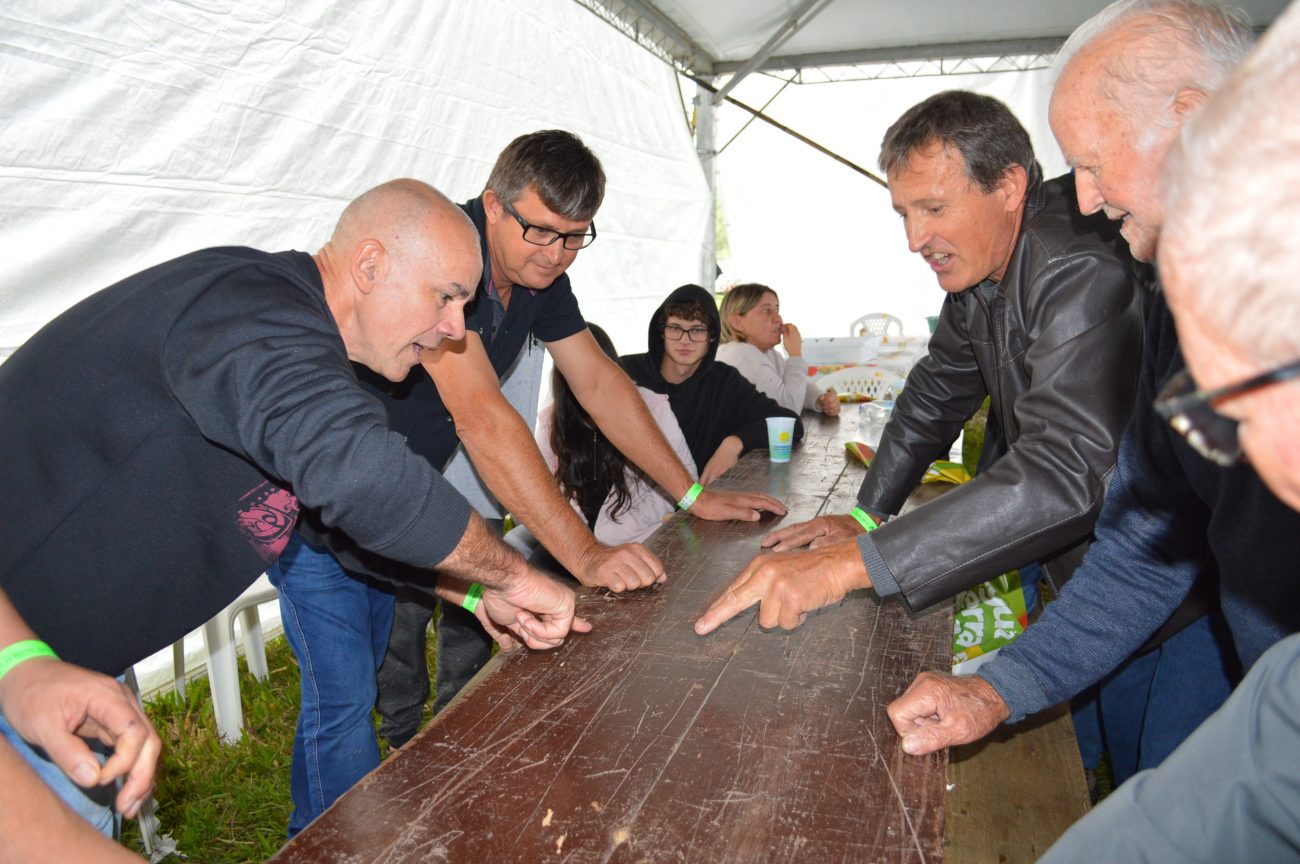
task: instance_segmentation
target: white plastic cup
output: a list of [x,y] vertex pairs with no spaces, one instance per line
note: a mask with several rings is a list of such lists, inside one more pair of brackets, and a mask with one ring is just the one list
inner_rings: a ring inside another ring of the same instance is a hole
[[794,427],[795,419],[788,417],[770,417],[766,419],[768,432],[769,448],[769,458],[771,462],[778,463],[790,462],[794,438]]
[[878,448],[884,429],[892,414],[893,400],[877,400],[872,402],[861,403],[859,410],[861,419],[859,429],[865,443],[874,449]]

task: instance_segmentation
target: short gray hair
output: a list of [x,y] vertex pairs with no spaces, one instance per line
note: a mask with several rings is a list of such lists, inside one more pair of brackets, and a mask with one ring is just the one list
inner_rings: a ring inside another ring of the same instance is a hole
[[1295,284],[1300,268],[1300,247],[1293,240],[1300,223],[1300,103],[1291,95],[1300,90],[1300,7],[1293,5],[1275,24],[1227,85],[1183,126],[1181,147],[1172,150],[1164,169],[1166,221],[1160,249],[1162,270],[1178,271],[1178,290],[1170,295],[1176,306],[1195,309],[1198,320],[1211,323],[1234,349],[1264,368],[1300,358],[1300,291]]
[[[1187,87],[1208,94],[1217,91],[1251,48],[1254,38],[1249,16],[1239,8],[1212,0],[1118,0],[1079,26],[1057,52],[1052,74],[1054,83],[1079,53],[1100,39],[1125,27],[1137,45],[1133,50],[1114,51],[1103,68],[1102,88],[1135,119],[1144,116],[1152,109],[1167,107],[1179,91]],[[1150,116],[1164,116],[1162,111]]]

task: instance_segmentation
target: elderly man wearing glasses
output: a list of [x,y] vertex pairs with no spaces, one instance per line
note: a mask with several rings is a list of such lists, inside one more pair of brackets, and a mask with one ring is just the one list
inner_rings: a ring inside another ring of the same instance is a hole
[[[1278,232],[1300,224],[1300,102],[1277,98],[1300,85],[1300,11],[1293,3],[1225,87],[1190,122],[1164,173],[1166,219],[1158,253],[1162,277],[1191,375],[1177,375],[1157,402],[1157,409],[1203,455],[1226,468],[1245,456],[1272,492],[1295,510],[1300,504],[1300,307],[1296,303],[1295,274],[1300,267],[1300,246],[1277,240]],[[1138,775],[1067,832],[1042,861],[1295,861],[1300,856],[1300,638],[1293,634],[1266,651],[1220,711],[1204,723],[1160,768]],[[1283,573],[1295,589],[1296,565]]]
[[[1186,439],[1228,458],[1235,446],[1197,421],[1196,399],[1171,400],[1186,381],[1178,334],[1162,293],[1148,316],[1138,398],[1088,556],[1060,597],[1023,636],[970,679],[924,674],[888,710],[908,753],[919,754],[981,738],[1003,720],[1014,721],[1059,702],[1093,684],[1119,665],[1167,618],[1202,573],[1217,577],[1222,607],[1240,663],[1248,670],[1270,646],[1300,628],[1300,604],[1296,603],[1295,537],[1300,536],[1300,516],[1272,495],[1249,464],[1221,467],[1206,460]],[[1062,150],[1076,169],[1080,205],[1123,221],[1123,233],[1136,255],[1154,257],[1165,211],[1159,172],[1184,123],[1224,81],[1251,45],[1251,29],[1241,11],[1203,0],[1124,1],[1084,23],[1062,50],[1062,70],[1052,97],[1051,121]],[[1164,691],[1169,700],[1203,691],[1218,659],[1209,655]],[[1227,365],[1212,370],[1201,361],[1202,384],[1212,387],[1250,376],[1258,369]],[[1208,291],[1239,291],[1256,282],[1231,276],[1207,269],[1203,284]],[[1287,271],[1261,321],[1281,315],[1292,306]],[[1222,298],[1225,322],[1242,311],[1247,293]],[[1266,159],[1267,180],[1281,196],[1288,186],[1276,174],[1276,160]],[[1256,207],[1273,218],[1272,209],[1252,198],[1246,206],[1223,211],[1234,219]],[[1284,234],[1271,222],[1257,238],[1285,244]],[[1161,249],[1162,274],[1182,265]],[[1132,62],[1143,57],[1162,57],[1159,67]],[[1198,346],[1195,325],[1187,331],[1189,349]],[[1249,267],[1259,266],[1263,253],[1248,255]],[[1155,409],[1176,417],[1177,432]],[[1258,338],[1252,321],[1243,345]],[[1209,860],[1277,860],[1210,856]],[[1244,394],[1219,404],[1247,403]],[[1260,399],[1271,391],[1251,386]]]
[[[410,448],[440,470],[461,443],[488,490],[582,583],[620,591],[646,586],[665,578],[660,560],[639,544],[603,546],[569,505],[539,454],[530,427],[500,393],[499,380],[537,340],[547,349],[575,395],[609,440],[673,499],[701,518],[758,520],[760,510],[786,512],[771,496],[701,491],[657,427],[634,385],[589,334],[566,272],[580,251],[596,239],[594,217],[604,197],[605,175],[597,156],[570,132],[549,129],[515,138],[498,157],[481,196],[461,206],[478,231],[484,267],[476,301],[466,312],[466,339],[454,349],[426,353],[419,368],[398,385],[357,370],[363,386],[383,403],[393,429],[405,435]],[[429,687],[422,640],[429,613],[401,618],[408,626],[394,630],[394,598],[386,583],[413,579],[406,567],[362,553],[345,535],[323,531],[309,513],[277,566],[267,572],[279,589],[286,634],[302,668],[302,703],[292,759],[290,837],[302,828],[379,762],[371,712],[376,700],[376,670],[385,663],[382,714],[399,728],[384,730],[391,745],[400,745],[416,731]],[[439,627],[438,702],[443,705],[490,657],[492,640],[471,614],[476,601],[467,598],[464,609],[444,603]],[[386,651],[391,629],[402,644]],[[406,673],[388,678],[391,665]]]

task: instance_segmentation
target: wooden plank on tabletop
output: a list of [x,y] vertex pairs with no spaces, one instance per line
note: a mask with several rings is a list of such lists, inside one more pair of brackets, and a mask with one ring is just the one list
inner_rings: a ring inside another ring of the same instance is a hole
[[[863,590],[814,615],[793,633],[761,631],[751,610],[704,638],[695,636],[692,623],[732,576],[758,551],[758,539],[778,521],[718,524],[677,516],[647,544],[665,562],[669,583],[627,595],[583,591],[578,609],[595,627],[553,652],[501,655],[487,675],[405,748],[362,781],[273,859],[280,862],[549,861],[591,862],[728,861],[870,861],[933,862],[941,859],[946,756],[905,757],[882,709],[920,670],[947,666],[952,625],[946,611],[916,616]],[[808,442],[789,465],[770,465],[762,454],[750,454],[724,479],[730,488],[767,489],[789,502],[788,522],[811,518],[855,478],[847,478],[842,445],[852,425],[813,419]]]

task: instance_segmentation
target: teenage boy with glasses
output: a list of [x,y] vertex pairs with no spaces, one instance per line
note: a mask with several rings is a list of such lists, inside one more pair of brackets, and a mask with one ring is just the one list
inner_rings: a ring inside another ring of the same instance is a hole
[[700,482],[706,486],[733,466],[744,452],[768,445],[766,417],[795,417],[795,441],[803,436],[803,427],[796,414],[762,393],[732,366],[715,361],[721,325],[715,299],[699,285],[685,285],[672,292],[651,318],[648,333],[648,353],[623,357],[624,368],[638,385],[669,396],[670,405],[680,425],[694,460],[701,467]]

